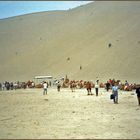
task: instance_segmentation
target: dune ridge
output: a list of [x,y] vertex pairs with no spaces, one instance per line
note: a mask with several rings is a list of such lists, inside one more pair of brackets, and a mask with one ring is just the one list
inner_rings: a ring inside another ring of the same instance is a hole
[[[140,69],[139,63],[140,59],[139,51],[140,53],[140,32],[139,28],[140,22],[140,2],[136,1],[97,1],[80,7],[64,11],[40,12],[42,13],[31,14],[0,20],[0,81],[7,80],[27,80],[32,78],[37,75],[51,75],[57,78],[64,77],[66,74],[71,79],[95,80],[98,75],[100,80],[105,82],[110,78],[125,80],[140,83],[140,77],[139,73]],[[111,43],[111,47],[107,47],[109,43]],[[69,56],[70,60],[66,60]],[[80,64],[82,68],[80,71]]]

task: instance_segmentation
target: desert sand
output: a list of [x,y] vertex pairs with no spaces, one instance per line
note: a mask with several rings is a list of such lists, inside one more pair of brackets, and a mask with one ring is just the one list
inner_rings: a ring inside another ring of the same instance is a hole
[[[140,134],[139,132],[140,128],[140,107],[137,103],[137,98],[134,91],[127,92],[119,91],[119,104],[113,104],[112,100],[110,100],[111,91],[106,93],[105,89],[100,89],[99,95],[97,98],[95,95],[91,96],[87,96],[86,89],[77,89],[74,93],[69,89],[62,89],[59,93],[55,87],[48,89],[48,95],[43,95],[43,89],[22,89],[10,91],[0,91],[0,139],[6,138],[23,139],[29,138],[38,139],[42,138],[49,139],[56,138],[54,139],[65,138],[70,138],[75,139],[79,138],[90,139],[106,139],[110,138],[119,139],[140,139]],[[93,94],[95,89],[92,89]]]
[[[89,4],[65,11],[55,11],[36,13],[0,20],[0,82],[8,81],[12,82],[33,80],[36,75],[51,75],[55,79],[59,79],[67,75],[70,80],[91,80],[95,81],[96,77],[99,77],[100,81],[105,83],[109,78],[123,81],[128,80],[129,83],[140,83],[140,53],[140,2],[136,1],[97,1]],[[98,97],[94,96],[87,96],[87,91],[84,89],[79,89],[72,93],[69,89],[62,89],[59,94],[55,88],[48,88],[48,96],[43,96],[42,89],[31,89],[7,91],[0,91],[0,138],[18,138],[16,139],[32,138],[36,139],[45,138],[90,138],[94,139],[98,138],[102,139],[115,138],[117,139],[122,138],[131,139],[140,138],[139,129],[140,131],[140,108],[137,104],[137,99],[134,91],[128,92],[119,91],[119,104],[114,104],[110,97],[111,92],[107,92],[103,89],[100,89],[100,93]],[[108,47],[109,42],[112,46]],[[70,60],[66,61],[69,56]],[[82,69],[78,68],[82,65]]]

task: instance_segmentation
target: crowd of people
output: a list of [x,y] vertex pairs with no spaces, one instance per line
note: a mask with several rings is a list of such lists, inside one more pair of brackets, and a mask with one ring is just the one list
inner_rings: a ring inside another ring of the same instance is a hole
[[[99,79],[96,80],[94,84],[92,81],[81,81],[83,80],[77,81],[74,80],[70,81],[69,79],[65,79],[67,80],[63,81],[62,86],[66,87],[67,84],[67,87],[70,87],[71,91],[74,92],[76,88],[86,88],[87,90],[87,95],[93,95],[92,90],[93,87],[95,90],[96,96],[98,96],[99,90],[99,88],[105,88],[107,92],[110,90],[112,91],[112,94],[110,95],[110,99],[113,99],[114,104],[118,104],[118,90],[130,91],[135,90],[136,90],[136,92],[138,100],[138,105],[140,105],[140,85],[134,84],[136,83],[132,84],[129,84],[127,80],[125,80],[125,83],[122,83],[120,80],[110,79],[104,84],[99,82]],[[59,84],[59,89],[61,86],[59,82]],[[60,89],[59,90],[60,92]]]
[[[130,91],[135,90],[136,90],[136,92],[138,100],[138,104],[140,105],[140,85],[135,84],[129,84],[127,80],[123,84],[120,80],[110,79],[105,83],[104,84],[99,81],[97,78],[95,82],[91,81],[75,80],[70,80],[67,78],[62,80],[61,81],[57,80],[55,86],[54,84],[52,85],[57,87],[57,91],[60,92],[60,89],[63,88],[70,88],[72,92],[75,92],[75,89],[80,89],[85,88],[87,91],[87,95],[95,95],[92,92],[92,87],[93,89],[94,87],[96,96],[98,96],[99,92],[99,88],[105,88],[107,92],[110,90],[112,91],[112,94],[110,95],[110,99],[113,99],[113,102],[116,104],[118,104],[118,90]],[[22,89],[31,88],[43,88],[43,95],[47,95],[47,90],[50,85],[51,88],[51,82],[45,81],[43,81],[39,84],[35,84],[35,82],[29,80],[28,82],[7,82],[7,81],[0,83],[0,90],[14,90],[24,88]]]
[[28,82],[18,82],[20,81],[14,82],[10,82],[6,81],[4,82],[0,82],[0,90],[11,90],[15,89],[13,90],[24,88],[22,89],[30,88],[34,88],[35,86],[35,82],[29,80]]
[[11,82],[10,82],[4,81],[6,82],[0,83],[0,90],[11,90],[15,89],[15,83]]

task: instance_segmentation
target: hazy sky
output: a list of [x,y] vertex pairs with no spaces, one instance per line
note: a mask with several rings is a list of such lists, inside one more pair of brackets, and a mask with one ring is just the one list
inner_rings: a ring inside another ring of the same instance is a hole
[[60,10],[66,10],[70,8],[74,8],[81,5],[86,4],[90,2],[93,2],[91,1],[0,1],[0,19],[11,17],[19,15],[21,15],[29,13],[39,12],[43,11]]

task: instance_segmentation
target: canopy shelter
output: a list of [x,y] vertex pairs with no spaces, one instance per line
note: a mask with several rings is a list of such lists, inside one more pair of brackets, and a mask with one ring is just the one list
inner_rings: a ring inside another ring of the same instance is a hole
[[52,79],[54,77],[50,76],[35,76],[35,79]]
[[49,79],[49,81],[53,79],[53,77],[51,76],[35,76],[34,78],[36,83],[39,83],[44,81],[48,81]]

